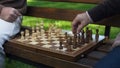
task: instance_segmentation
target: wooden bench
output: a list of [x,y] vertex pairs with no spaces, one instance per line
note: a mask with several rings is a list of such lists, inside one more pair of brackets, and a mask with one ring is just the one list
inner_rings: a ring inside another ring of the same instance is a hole
[[[82,62],[80,63],[82,64],[76,62],[72,62],[60,59],[53,57],[52,57],[38,53],[32,52],[32,48],[31,50],[24,49],[19,47],[12,46],[14,45],[15,45],[15,44],[9,41],[6,43],[5,44],[5,51],[8,57],[13,58],[17,58],[19,60],[23,60],[24,62],[28,61],[26,62],[33,62],[33,64],[38,64],[39,67],[39,64],[44,64],[52,67],[59,68],[90,68],[92,67],[88,64],[87,66],[87,62],[83,62],[81,61],[88,61],[89,59],[92,58],[94,58],[93,55],[91,56],[91,54],[94,54],[98,53],[102,55],[102,56],[106,54],[105,53],[103,54],[100,53],[105,52],[107,51],[103,51],[106,49],[97,48],[99,49],[96,51],[100,51],[102,52],[92,52],[88,54],[88,57],[89,57],[91,58],[89,58],[84,58],[78,61],[78,62]],[[64,9],[52,8],[38,7],[28,6],[27,13],[24,15],[27,16],[37,17],[46,18],[60,20],[72,21],[78,13],[82,13],[85,11],[75,10]],[[105,36],[109,36],[110,34],[110,30],[111,26],[118,27],[120,27],[120,23],[119,25],[120,19],[119,21],[120,17],[119,15],[115,16],[114,16],[107,19],[105,19],[97,23],[98,25],[102,25],[106,26],[105,29]],[[97,4],[101,2],[101,0],[49,0],[47,1],[57,2],[61,2],[80,3],[93,4]],[[93,60],[90,60],[90,62],[96,61],[96,59],[98,60],[100,57]],[[84,64],[85,63],[86,63],[86,65]],[[92,48],[91,50],[93,50]],[[90,65],[92,65],[91,63]]]

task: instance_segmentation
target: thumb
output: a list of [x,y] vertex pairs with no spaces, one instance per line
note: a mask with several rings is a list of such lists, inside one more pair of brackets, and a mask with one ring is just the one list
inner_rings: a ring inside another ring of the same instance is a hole
[[84,21],[80,21],[82,22],[78,25],[77,32],[77,33],[81,33],[79,32],[87,25],[89,24]]
[[23,15],[17,10],[15,10],[15,14],[18,16],[19,16]]

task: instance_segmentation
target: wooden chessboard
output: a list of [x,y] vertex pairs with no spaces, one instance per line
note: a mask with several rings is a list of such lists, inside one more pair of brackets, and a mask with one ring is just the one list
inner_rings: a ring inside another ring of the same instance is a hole
[[[95,42],[94,37],[95,39],[95,35],[93,35],[93,41],[91,41],[91,42],[80,45],[76,48],[75,49],[71,47],[71,51],[68,51],[66,46],[68,46],[66,43],[65,39],[64,32],[68,32],[66,33],[71,34],[73,33],[72,32],[66,31],[62,31],[63,33],[61,33],[61,38],[64,43],[62,44],[63,48],[61,49],[58,47],[60,46],[59,42],[58,38],[59,39],[57,36],[53,35],[51,36],[52,40],[53,41],[49,41],[46,33],[40,37],[36,39],[38,40],[34,41],[30,42],[32,41],[27,39],[21,41],[20,38],[21,37],[18,37],[14,39],[13,39],[9,41],[13,43],[11,44],[21,48],[25,48],[31,50],[31,51],[35,51],[35,52],[50,56],[66,60],[71,61],[75,61],[82,56],[84,52],[85,52],[96,45],[104,39],[104,37],[102,36],[99,37],[99,41],[97,42]],[[72,37],[74,35],[71,35],[71,36]],[[72,43],[71,46],[73,45]]]

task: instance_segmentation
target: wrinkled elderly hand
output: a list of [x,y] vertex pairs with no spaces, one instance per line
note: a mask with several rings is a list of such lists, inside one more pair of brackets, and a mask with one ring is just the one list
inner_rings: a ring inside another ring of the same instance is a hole
[[83,28],[91,22],[90,18],[88,17],[87,13],[81,13],[83,14],[78,14],[75,18],[72,23],[72,32],[75,33],[79,33],[82,29]]
[[10,22],[14,22],[18,17],[19,16],[21,15],[19,11],[13,8],[9,7],[5,7],[3,8],[2,8],[0,16],[0,18],[6,21]]
[[112,47],[113,48],[117,46],[120,46],[120,32],[115,39],[113,44]]

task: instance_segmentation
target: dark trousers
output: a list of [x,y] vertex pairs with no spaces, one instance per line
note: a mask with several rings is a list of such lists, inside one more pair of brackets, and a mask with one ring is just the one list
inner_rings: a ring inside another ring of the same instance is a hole
[[97,63],[95,64],[94,68],[120,68],[120,46],[118,46],[114,48],[110,53]]

